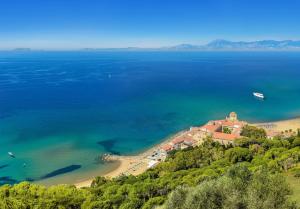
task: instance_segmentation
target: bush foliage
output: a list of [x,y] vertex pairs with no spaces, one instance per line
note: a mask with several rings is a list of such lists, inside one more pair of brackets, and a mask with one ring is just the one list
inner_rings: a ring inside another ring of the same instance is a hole
[[244,138],[237,140],[235,145],[224,146],[208,139],[196,148],[177,151],[169,155],[166,161],[138,176],[123,176],[110,180],[98,176],[89,188],[76,189],[74,186],[60,185],[47,188],[46,187],[24,182],[14,185],[5,185],[0,188],[0,209],[80,209],[107,209],[111,208],[132,209],[138,208],[149,209],[158,207],[175,209],[180,208],[200,209],[204,208],[263,209],[295,208],[296,206],[288,201],[288,196],[291,192],[284,178],[279,174],[290,169],[297,170],[300,157],[299,137],[266,139],[265,132],[254,127],[247,127],[243,132]]

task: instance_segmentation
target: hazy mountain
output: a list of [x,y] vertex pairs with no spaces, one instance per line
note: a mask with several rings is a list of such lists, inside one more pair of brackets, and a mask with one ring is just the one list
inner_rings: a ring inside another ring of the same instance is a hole
[[221,49],[226,50],[224,49],[231,50],[229,49],[236,50],[291,50],[296,49],[300,50],[300,41],[285,40],[283,41],[267,40],[248,42],[241,41],[239,42],[235,42],[224,40],[216,40],[211,42],[204,46],[207,49],[219,50]]
[[12,51],[23,51],[21,52],[26,51],[24,52],[28,51],[31,51],[31,48],[16,48]]
[[189,44],[181,44],[179,45],[178,45],[170,47],[164,47],[165,49],[178,50],[196,50],[200,48],[201,48],[201,46]]
[[250,42],[240,41],[237,42],[219,39],[220,40],[215,40],[205,45],[199,45],[183,44],[167,48],[170,50],[300,50],[300,41],[287,40],[281,41],[270,40],[254,41]]
[[[187,43],[168,47],[150,48],[136,47],[114,48],[84,48],[80,50],[85,51],[253,51],[257,50],[258,51],[269,51],[273,50],[274,51],[286,50],[295,51],[300,51],[300,41],[290,40],[286,40],[280,41],[272,40],[250,41],[249,42],[243,41],[230,41],[221,39],[217,39],[207,44],[201,45],[185,44]],[[30,48],[17,48],[13,51],[30,51]]]

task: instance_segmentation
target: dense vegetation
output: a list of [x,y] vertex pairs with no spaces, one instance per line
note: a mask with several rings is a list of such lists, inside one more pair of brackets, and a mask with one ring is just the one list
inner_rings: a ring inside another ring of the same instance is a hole
[[166,161],[138,176],[123,176],[110,180],[101,177],[97,177],[90,188],[77,189],[73,186],[60,185],[47,188],[26,182],[11,186],[7,185],[0,187],[0,209],[52,208],[67,209],[88,208],[116,208],[127,209],[142,208],[147,209],[158,207],[167,208],[212,209],[216,208],[251,209],[291,209],[297,207],[289,199],[290,189],[281,173],[288,172],[296,176],[299,170],[298,164],[300,160],[300,137],[266,139],[264,131],[248,125],[242,132],[245,137],[236,141],[235,145],[225,146],[209,140],[195,148],[178,151],[171,153]]
[[287,197],[290,193],[290,189],[282,176],[277,174],[271,175],[265,170],[256,171],[253,175],[245,166],[241,167],[233,167],[223,176],[219,178],[205,181],[195,187],[190,188],[186,187],[179,187],[174,191],[172,192],[163,208],[166,209],[180,209],[211,208],[219,209],[224,208],[228,209],[249,208],[271,209],[276,208],[294,208],[295,206],[287,201]]

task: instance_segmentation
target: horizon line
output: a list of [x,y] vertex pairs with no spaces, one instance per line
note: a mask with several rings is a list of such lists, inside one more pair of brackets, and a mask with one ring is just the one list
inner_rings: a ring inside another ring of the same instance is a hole
[[[68,47],[64,48],[64,47],[60,48],[56,47],[51,48],[47,47],[27,47],[29,46],[23,47],[24,46],[16,47],[10,47],[0,48],[0,51],[82,51],[105,50],[144,50],[169,50],[172,48],[183,46],[204,47],[215,42],[220,42],[237,43],[251,43],[268,41],[283,42],[300,42],[300,39],[264,39],[249,41],[238,40],[218,39],[214,39],[214,40],[207,42],[203,44],[195,44],[187,42],[183,42],[176,44],[171,45],[151,46],[148,47],[144,46],[134,46],[104,47],[99,46],[92,47],[86,46],[80,47]],[[289,50],[293,51],[296,50],[300,50],[300,46],[296,48],[298,49],[284,49],[280,48],[276,49],[263,49],[261,48],[243,49],[247,51],[251,50],[281,50],[279,51],[285,50]],[[237,48],[236,49],[232,49],[229,51],[234,51],[238,50]],[[209,49],[211,50],[220,50],[222,49]],[[210,50],[208,49],[207,49],[203,51],[205,51]],[[198,49],[193,49],[196,50]]]

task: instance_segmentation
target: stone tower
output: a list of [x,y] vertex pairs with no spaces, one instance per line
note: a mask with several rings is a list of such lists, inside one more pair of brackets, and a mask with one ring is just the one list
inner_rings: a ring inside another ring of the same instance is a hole
[[229,118],[227,118],[231,121],[237,121],[238,119],[238,117],[236,113],[235,112],[231,112],[229,115]]

